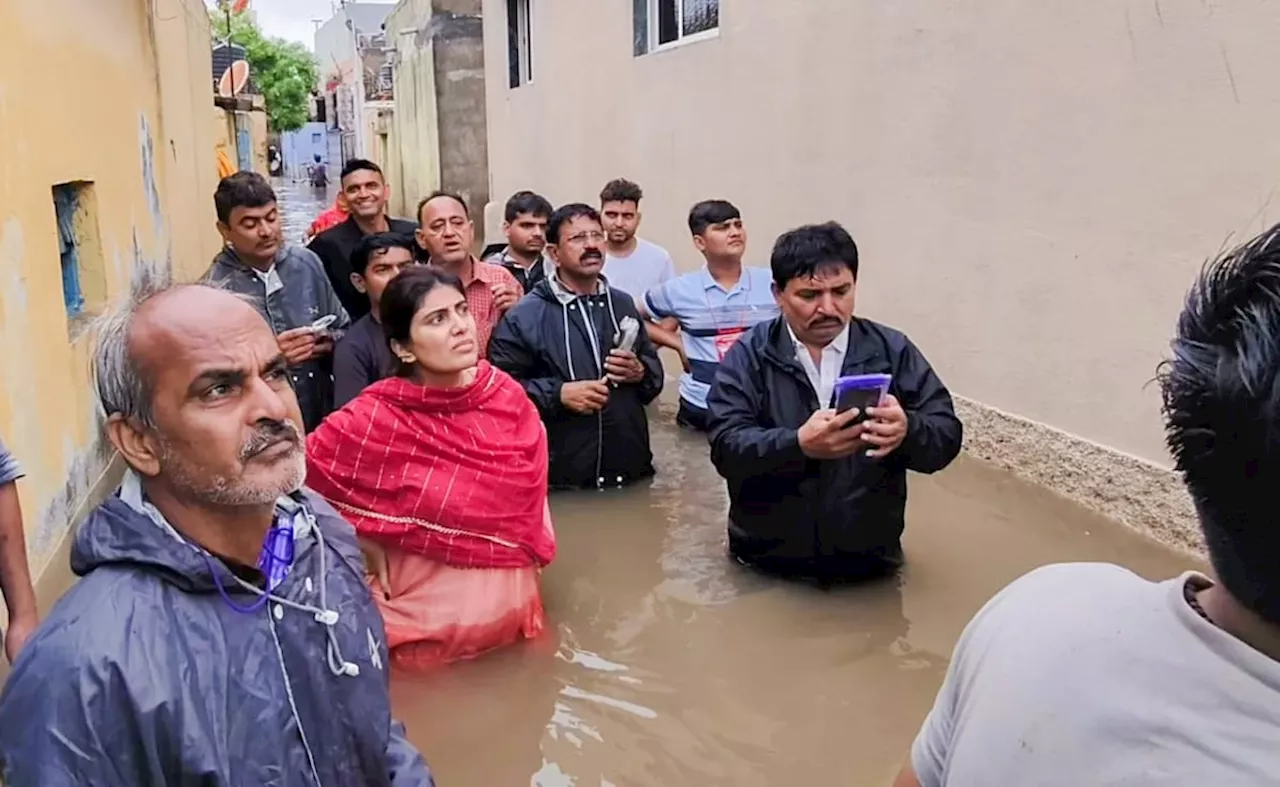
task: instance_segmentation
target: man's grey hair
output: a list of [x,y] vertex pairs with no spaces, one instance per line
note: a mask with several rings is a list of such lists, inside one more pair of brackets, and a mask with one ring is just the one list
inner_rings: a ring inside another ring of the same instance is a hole
[[133,359],[130,342],[134,321],[141,309],[154,298],[181,289],[193,287],[236,295],[252,305],[253,300],[230,291],[216,283],[205,281],[193,284],[175,283],[166,277],[157,277],[135,285],[128,296],[96,320],[93,327],[95,338],[92,359],[92,377],[100,418],[104,421],[115,414],[149,428],[155,426],[152,404],[152,382]]

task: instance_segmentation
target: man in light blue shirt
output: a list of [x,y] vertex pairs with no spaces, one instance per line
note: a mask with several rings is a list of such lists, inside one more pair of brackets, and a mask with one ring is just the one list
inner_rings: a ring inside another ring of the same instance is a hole
[[706,432],[706,398],[721,359],[748,328],[776,317],[779,311],[772,291],[772,273],[766,268],[743,266],[742,261],[746,246],[746,233],[739,209],[725,200],[707,200],[692,206],[688,221],[695,247],[704,255],[706,266],[655,286],[645,296],[646,312],[658,325],[649,332],[655,343],[673,349],[680,355],[685,371],[679,382],[678,425]]

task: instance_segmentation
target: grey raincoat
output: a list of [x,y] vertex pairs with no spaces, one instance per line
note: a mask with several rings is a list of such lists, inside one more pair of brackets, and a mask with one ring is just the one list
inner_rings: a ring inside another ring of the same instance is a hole
[[390,716],[383,625],[367,589],[354,532],[324,501],[308,492],[281,499],[276,522],[292,522],[296,551],[291,571],[255,613],[233,611],[219,587],[238,605],[249,605],[261,596],[219,561],[181,537],[142,496],[136,477],[129,473],[121,489],[92,513],[75,537],[71,567],[82,579],[63,597],[24,648],[0,697],[0,777],[8,787],[140,787],[144,785],[171,787],[429,787],[434,783],[426,765]]
[[[337,319],[330,328],[336,342],[351,322],[335,293],[319,258],[310,249],[285,244],[277,254],[272,270],[265,275],[240,260],[235,251],[228,247],[216,256],[204,278],[240,294],[252,297],[259,311],[277,335],[287,330],[310,325],[323,316],[334,315]],[[333,408],[334,386],[331,354],[290,367],[290,376],[307,431],[314,429]]]

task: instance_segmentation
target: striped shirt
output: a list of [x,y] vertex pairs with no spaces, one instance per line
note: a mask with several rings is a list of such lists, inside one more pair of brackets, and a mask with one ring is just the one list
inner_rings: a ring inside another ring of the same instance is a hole
[[679,396],[690,405],[703,409],[720,360],[742,333],[757,324],[777,317],[778,309],[771,290],[772,274],[767,268],[743,266],[741,277],[735,286],[726,290],[716,283],[706,268],[685,274],[654,287],[645,296],[646,310],[655,319],[675,318],[680,326],[684,349],[692,370],[682,375],[679,385]]
[[17,480],[23,476],[23,474],[16,460],[6,448],[2,442],[0,442],[0,486],[8,484]]

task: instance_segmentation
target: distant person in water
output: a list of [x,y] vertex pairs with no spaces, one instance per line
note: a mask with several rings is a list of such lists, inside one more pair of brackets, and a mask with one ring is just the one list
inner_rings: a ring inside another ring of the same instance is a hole
[[188,285],[139,293],[105,320],[97,332],[94,381],[108,439],[126,466],[123,482],[75,531],[70,564],[79,578],[24,647],[0,696],[0,772],[7,787],[174,785],[378,785],[382,787],[428,787],[433,783],[425,763],[390,715],[388,657],[382,621],[364,583],[361,557],[353,530],[320,498],[302,488],[305,468],[300,412],[283,354],[270,327],[242,297],[204,285]]
[[547,498],[547,437],[535,408],[517,382],[479,357],[476,329],[460,282],[452,275],[418,266],[393,277],[381,299],[382,326],[397,358],[398,374],[374,384],[333,415],[308,438],[309,485],[336,506],[354,524],[365,549],[376,601],[385,619],[393,659],[406,666],[419,667],[476,656],[488,650],[539,635],[545,624],[538,586],[539,572],[556,554]]
[[988,787],[992,785],[1194,785],[1235,786],[1276,784],[1280,774],[1280,532],[1275,517],[1280,504],[1280,227],[1275,227],[1206,266],[1186,299],[1172,344],[1172,357],[1160,372],[1167,443],[1196,508],[1216,580],[1193,571],[1155,583],[1116,565],[1079,563],[1043,567],[1008,585],[975,616],[959,640],[945,681],[896,787]]
[[[225,244],[205,275],[205,280],[252,298],[254,304],[276,334],[279,346],[289,365],[289,376],[299,402],[306,429],[313,429],[333,408],[332,350],[350,322],[315,254],[304,247],[288,244],[283,240],[276,196],[266,179],[256,173],[240,172],[221,180],[214,197],[219,229]],[[320,319],[329,323],[322,327],[316,324]]]
[[311,175],[311,183],[314,188],[319,189],[323,189],[327,188],[328,184],[327,165],[323,162],[322,157],[318,154],[314,154],[314,163]]
[[[711,460],[727,483],[730,501],[728,533],[730,551],[738,560],[768,572],[814,580],[823,584],[892,575],[904,561],[900,540],[904,529],[908,471],[931,473],[945,468],[960,452],[963,432],[948,391],[918,348],[899,331],[854,315],[855,295],[860,269],[857,246],[845,228],[831,222],[787,231],[776,240],[771,257],[773,288],[782,316],[753,326],[731,346],[719,364],[707,401]],[[891,374],[888,392],[880,406],[836,412],[834,390],[839,377],[875,373]]]

